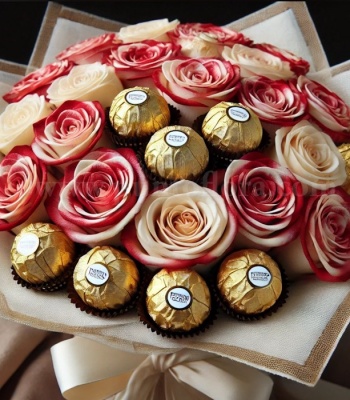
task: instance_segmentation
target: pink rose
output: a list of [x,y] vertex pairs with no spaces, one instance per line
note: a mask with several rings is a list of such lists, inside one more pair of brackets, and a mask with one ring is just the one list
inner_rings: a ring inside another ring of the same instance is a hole
[[105,112],[100,103],[95,101],[85,102],[70,100],[65,102],[47,117],[34,124],[34,128],[35,138],[32,144],[32,148],[37,157],[44,161],[47,165],[60,165],[64,163],[76,160],[83,157],[97,145],[102,136],[105,123]]
[[345,192],[341,187],[318,192],[309,198],[306,204],[306,210],[303,222],[303,228],[301,231],[301,241],[304,252],[310,266],[319,279],[331,282],[345,281],[350,279],[350,195]]
[[254,42],[242,34],[229,28],[222,27],[209,23],[186,23],[184,24],[180,24],[172,31],[168,32],[168,35],[173,42],[181,46],[181,53],[191,58],[202,57],[219,57],[224,46],[232,46],[237,43],[243,44],[249,46]]
[[222,257],[232,244],[237,228],[236,221],[233,215],[228,213],[223,200],[221,196],[213,190],[201,186],[191,181],[183,180],[177,182],[162,190],[157,190],[148,196],[134,220],[123,231],[121,239],[124,246],[133,257],[151,268],[160,268],[164,267],[174,269],[188,268],[200,264],[208,264]]
[[265,77],[254,76],[242,80],[242,86],[238,96],[241,103],[253,110],[262,121],[284,126],[293,125],[306,117],[307,102],[305,96],[297,89],[295,80],[283,81],[285,80],[272,80]]
[[76,64],[89,64],[101,61],[105,53],[109,51],[115,44],[120,43],[120,41],[114,33],[105,33],[100,36],[89,38],[73,45],[60,52],[56,57],[59,60],[68,60]]
[[297,76],[301,75],[305,75],[309,72],[310,66],[309,62],[302,58],[297,56],[289,51],[267,43],[257,43],[252,45],[252,47],[256,48],[269,53],[279,58],[284,61],[289,62],[290,68]]
[[74,64],[69,61],[66,60],[54,62],[36,70],[26,76],[15,84],[10,91],[3,95],[3,99],[9,103],[21,101],[20,100],[28,94],[35,94],[42,95],[46,96],[46,89],[51,85],[52,81],[61,76],[68,74]]
[[299,233],[303,203],[303,193],[301,184],[287,168],[283,167],[276,162],[256,152],[252,152],[238,160],[232,161],[226,171],[222,190],[222,194],[230,211],[237,215],[240,233],[244,239],[255,244],[257,248],[267,249],[283,245],[293,240]]
[[177,56],[181,47],[170,42],[163,42],[152,40],[146,40],[144,41],[135,43],[123,44],[119,45],[111,50],[104,60],[106,63],[114,67],[117,75],[120,79],[137,79],[146,77],[150,77],[155,70],[161,67],[164,61],[173,59]]
[[128,148],[114,150],[106,148],[100,148],[84,156],[80,161],[68,165],[61,181],[56,184],[52,193],[45,203],[48,213],[53,222],[62,228],[73,241],[93,246],[99,244],[119,245],[119,234],[126,224],[131,221],[140,209],[148,194],[149,184],[138,162],[135,152]]
[[307,99],[309,112],[313,119],[324,131],[330,135],[334,142],[338,144],[345,143],[350,141],[350,107],[335,93],[329,90],[318,82],[311,80],[304,76],[300,76],[298,79],[298,87],[302,93],[304,93]]
[[12,230],[25,222],[36,222],[43,219],[48,220],[44,207],[41,208],[40,205],[45,196],[48,189],[47,184],[47,172],[45,164],[36,157],[28,145],[14,147],[3,159],[0,164],[0,231]]

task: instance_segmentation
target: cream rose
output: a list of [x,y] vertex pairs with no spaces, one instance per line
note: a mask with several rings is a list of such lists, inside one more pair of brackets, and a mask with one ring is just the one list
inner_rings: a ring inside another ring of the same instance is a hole
[[40,96],[37,94],[29,94],[17,103],[12,103],[8,105],[0,116],[0,151],[6,155],[14,146],[23,145],[30,145],[34,138],[33,124],[39,120],[46,117],[53,111],[53,107],[46,101],[44,96]]
[[115,97],[123,88],[122,83],[115,73],[113,67],[96,62],[97,63],[78,65],[73,67],[68,75],[58,78],[51,84],[47,91],[47,96],[51,103],[60,106],[64,101],[69,100],[92,101],[99,101],[103,107],[109,107]]
[[170,40],[166,34],[169,31],[174,30],[179,23],[180,22],[176,19],[170,22],[168,19],[157,19],[159,20],[154,20],[140,23],[123,27],[119,30],[118,38],[124,42],[122,43],[128,43],[151,39],[162,41]]
[[311,188],[323,190],[343,184],[346,178],[345,162],[342,157],[337,147],[329,136],[315,127],[308,121],[302,121],[292,127],[285,127],[277,130],[275,138],[275,150],[279,163],[289,169],[299,181],[303,184],[305,192],[310,191]]
[[158,190],[149,195],[135,219],[123,231],[121,239],[128,252],[135,258],[147,266],[156,268],[165,267],[175,269],[192,267],[198,264],[208,264],[222,256],[230,247],[235,236],[237,225],[233,214],[229,213],[221,196],[216,192],[190,181],[183,180],[173,184],[164,190]]
[[230,47],[225,46],[222,55],[225,60],[240,67],[241,75],[244,78],[255,75],[264,76],[271,79],[282,79],[286,80],[295,77],[294,73],[291,69],[289,63],[274,55],[256,48],[249,47],[239,44],[235,44],[234,46]]

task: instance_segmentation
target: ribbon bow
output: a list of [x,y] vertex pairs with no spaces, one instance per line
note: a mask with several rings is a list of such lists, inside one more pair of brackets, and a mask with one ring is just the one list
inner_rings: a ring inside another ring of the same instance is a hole
[[83,338],[76,337],[54,345],[51,350],[54,367],[59,386],[64,397],[68,400],[101,400],[114,395],[114,400],[179,400],[268,400],[271,394],[273,383],[272,379],[266,374],[246,365],[210,353],[188,349],[183,349],[170,353],[163,354],[142,355],[123,351]]

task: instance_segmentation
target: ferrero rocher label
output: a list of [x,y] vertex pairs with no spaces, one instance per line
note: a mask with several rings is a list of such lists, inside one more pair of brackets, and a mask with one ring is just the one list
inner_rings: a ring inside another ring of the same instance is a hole
[[173,331],[189,331],[199,326],[206,320],[210,313],[211,307],[211,299],[209,290],[207,284],[199,274],[191,270],[186,270],[168,271],[163,269],[153,277],[147,289],[146,298],[146,302],[147,310],[150,316],[161,329]]
[[342,186],[347,193],[350,194],[350,143],[344,143],[338,147],[339,151],[341,154],[345,162],[346,168],[345,166],[346,170],[347,177],[343,185]]
[[140,278],[139,272],[135,263],[128,255],[121,251],[109,246],[96,246],[83,256],[79,260],[75,267],[73,275],[73,280],[74,288],[82,300],[89,306],[102,310],[111,310],[120,308],[130,301],[137,290]]
[[233,253],[227,257],[222,263],[219,269],[217,277],[217,285],[221,295],[225,301],[234,311],[244,314],[258,314],[270,308],[276,303],[282,292],[282,279],[280,269],[274,260],[268,255],[261,250],[253,249],[245,249]]
[[203,173],[209,161],[209,152],[205,143],[202,137],[190,127],[177,125],[165,127],[153,134],[145,150],[144,158],[147,168],[154,174],[164,179],[174,180],[174,181],[183,179],[194,180]]
[[229,153],[237,153],[255,150],[261,143],[263,131],[261,123],[257,115],[250,109],[238,103],[224,102],[220,102],[209,110],[202,123],[202,132],[207,141],[219,150]]
[[117,133],[126,138],[145,137],[149,136],[158,130],[170,124],[170,110],[166,101],[161,95],[147,87],[133,87],[135,88],[126,89],[120,92],[114,99],[111,105],[109,113],[109,118],[112,126]]
[[59,276],[72,264],[75,253],[75,248],[74,244],[60,228],[55,225],[47,223],[33,223],[22,229],[20,233],[16,236],[11,251],[11,258],[12,264],[17,274],[26,281],[32,284],[39,284],[47,282]]

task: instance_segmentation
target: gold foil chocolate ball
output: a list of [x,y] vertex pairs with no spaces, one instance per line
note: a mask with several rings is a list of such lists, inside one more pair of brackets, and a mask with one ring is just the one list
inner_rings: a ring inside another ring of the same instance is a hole
[[210,313],[211,307],[211,296],[207,285],[203,278],[196,272],[191,270],[184,270],[168,271],[162,268],[152,279],[147,289],[146,298],[146,303],[148,314],[161,329],[176,332],[188,332],[199,326],[206,320]]
[[237,313],[250,315],[261,313],[274,305],[282,293],[282,279],[280,269],[274,260],[268,255],[261,250],[253,249],[246,249],[232,253],[221,263],[217,277],[217,286],[221,296],[225,303]]
[[146,137],[157,131],[165,126],[169,125],[171,116],[169,107],[165,99],[155,91],[148,87],[135,87],[121,91],[114,99],[111,105],[109,113],[109,118],[112,126],[117,133],[125,138]]
[[11,259],[14,270],[25,281],[32,284],[40,284],[48,282],[58,277],[71,266],[75,255],[75,247],[74,243],[58,226],[47,223],[34,223],[24,227],[15,238],[11,250]]
[[134,261],[125,253],[109,246],[97,246],[81,257],[75,267],[73,275],[73,284],[75,290],[84,303],[94,308],[101,310],[111,310],[118,309],[122,307],[131,300],[136,293],[140,278],[138,269]]
[[183,179],[194,180],[202,174],[207,166],[209,159],[209,151],[202,137],[190,127],[177,125],[173,125],[164,128],[153,134],[145,150],[144,159],[147,167],[153,174],[162,178],[175,181]]
[[346,167],[345,166],[347,177],[343,185],[342,186],[347,193],[350,194],[350,143],[344,143],[338,147],[339,151],[341,154],[343,159],[344,159]]
[[224,102],[220,102],[209,110],[204,119],[202,125],[202,133],[204,137],[214,148],[226,153],[231,154],[255,150],[260,144],[262,140],[263,131],[261,123],[258,117],[250,108],[246,107],[239,103]]

